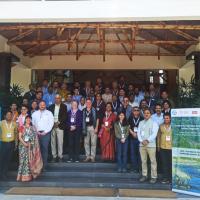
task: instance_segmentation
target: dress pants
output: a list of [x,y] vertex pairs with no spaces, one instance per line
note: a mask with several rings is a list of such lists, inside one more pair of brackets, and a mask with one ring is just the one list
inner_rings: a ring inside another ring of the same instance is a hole
[[15,146],[15,142],[1,142],[0,151],[0,176],[6,175],[9,167],[10,163],[14,150]]
[[48,154],[48,147],[50,142],[51,136],[50,132],[45,135],[41,135],[43,136],[39,135],[40,151],[41,149],[41,151],[43,162],[43,168],[46,168],[47,164]]
[[96,135],[95,130],[93,126],[89,126],[85,127],[87,128],[87,134],[84,139],[84,144],[86,156],[88,158],[95,159],[96,153],[97,137],[97,133]]
[[148,170],[147,165],[147,156],[149,156],[151,164],[151,178],[157,178],[157,170],[156,153],[156,147],[152,147],[142,146],[140,148],[140,152],[142,164],[142,175],[147,177]]
[[117,157],[118,169],[127,169],[127,161],[128,145],[128,139],[125,140],[125,143],[122,143],[120,139],[116,139],[116,145]]
[[69,159],[73,159],[75,161],[79,160],[80,146],[80,132],[79,130],[75,130],[73,131],[69,131],[68,137],[69,139]]
[[136,139],[130,137],[130,151],[131,163],[134,171],[135,170],[139,170],[141,165],[141,161],[139,148],[139,144],[140,142]]
[[172,150],[170,149],[160,149],[160,153],[162,165],[163,174],[163,178],[168,180],[171,181],[172,177]]
[[52,132],[51,133],[51,146],[52,154],[53,158],[57,158],[57,156],[62,159],[63,157],[63,143],[64,131],[59,128],[53,128]]

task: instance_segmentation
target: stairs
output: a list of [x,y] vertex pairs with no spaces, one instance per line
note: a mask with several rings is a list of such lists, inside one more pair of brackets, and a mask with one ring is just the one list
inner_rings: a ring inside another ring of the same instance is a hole
[[170,190],[172,186],[168,185],[162,185],[159,181],[155,184],[149,184],[148,182],[142,183],[138,183],[139,174],[131,173],[117,173],[117,168],[115,163],[66,163],[48,163],[47,171],[42,173],[36,180],[29,182],[24,183],[16,181],[16,176],[17,174],[16,170],[10,171],[8,175],[8,181],[0,181],[0,187],[47,187],[78,188],[98,188],[131,189],[142,189],[165,190]]

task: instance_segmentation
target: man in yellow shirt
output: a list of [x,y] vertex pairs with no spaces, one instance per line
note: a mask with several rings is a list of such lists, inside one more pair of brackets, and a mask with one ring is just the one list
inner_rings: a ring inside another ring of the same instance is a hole
[[10,111],[9,110],[6,114],[5,120],[1,121],[0,124],[0,139],[1,143],[0,150],[0,179],[6,180],[7,178],[7,176],[6,176],[12,155],[14,151],[16,140],[17,142],[17,127],[16,123],[12,120],[12,112]]

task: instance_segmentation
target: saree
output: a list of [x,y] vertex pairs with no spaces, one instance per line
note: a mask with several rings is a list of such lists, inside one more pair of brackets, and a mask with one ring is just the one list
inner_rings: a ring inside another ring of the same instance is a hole
[[101,156],[102,160],[109,161],[114,161],[115,157],[115,136],[113,126],[115,125],[113,125],[116,119],[116,116],[113,112],[109,117],[107,120],[104,116],[103,121],[103,123],[107,122],[109,126],[101,128],[99,135],[100,139],[101,152]]
[[28,130],[24,127],[21,127],[20,130],[23,133],[22,138],[24,141],[27,136],[29,139],[29,146],[27,147],[25,147],[20,141],[19,146],[19,165],[18,170],[17,181],[22,181],[22,182],[26,181],[30,181],[33,179],[37,178],[40,174],[42,170],[43,164],[40,149],[38,138],[37,134],[34,128],[35,127],[30,127],[30,131],[26,131]]

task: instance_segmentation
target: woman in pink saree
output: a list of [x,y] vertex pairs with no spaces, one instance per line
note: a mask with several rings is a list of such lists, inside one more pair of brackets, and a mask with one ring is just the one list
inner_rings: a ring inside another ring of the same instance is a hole
[[31,124],[31,118],[30,116],[26,116],[25,120],[25,124],[19,128],[19,166],[18,170],[17,181],[22,181],[22,182],[26,181],[30,181],[40,175],[43,165],[38,139],[36,130],[34,128]]

